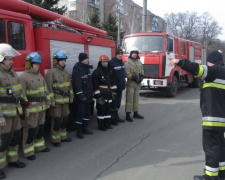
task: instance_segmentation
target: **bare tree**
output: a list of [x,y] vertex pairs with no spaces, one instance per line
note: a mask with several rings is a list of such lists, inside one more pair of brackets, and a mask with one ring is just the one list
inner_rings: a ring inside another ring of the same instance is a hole
[[77,4],[76,8],[77,6],[76,16],[76,20],[81,21],[79,22],[87,23],[89,21],[89,17],[90,13],[88,8],[87,1],[81,0],[77,0],[77,2],[76,0]]
[[221,34],[222,30],[222,29],[209,13],[205,12],[201,17],[201,23],[199,24],[200,28],[199,28],[201,33],[200,36],[200,42],[204,44],[207,48],[213,40],[215,40],[216,37]]
[[217,36],[221,34],[222,29],[209,13],[205,12],[200,16],[198,16],[196,12],[192,12],[192,13],[187,12],[185,13],[181,13],[173,14],[175,13],[167,14],[165,15],[165,19],[167,24],[167,28],[168,32],[173,34],[179,37],[199,42],[203,44],[208,48],[212,42],[215,42]]
[[166,13],[165,18],[167,25],[168,32],[185,39],[195,40],[198,36],[198,24],[200,20],[200,18],[198,17],[196,12],[191,12],[193,13],[185,12],[187,13],[183,13],[173,14],[175,13],[167,14]]

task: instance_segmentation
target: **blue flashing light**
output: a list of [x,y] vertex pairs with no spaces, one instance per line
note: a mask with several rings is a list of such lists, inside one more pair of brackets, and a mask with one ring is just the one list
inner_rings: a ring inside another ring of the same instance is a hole
[[162,30],[153,30],[155,31],[151,31],[157,33],[162,33]]

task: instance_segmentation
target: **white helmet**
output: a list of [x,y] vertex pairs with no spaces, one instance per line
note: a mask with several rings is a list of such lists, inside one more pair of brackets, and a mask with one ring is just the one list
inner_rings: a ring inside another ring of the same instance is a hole
[[11,59],[15,57],[16,56],[22,55],[20,53],[13,48],[12,47],[11,45],[5,43],[1,43],[0,46],[0,62],[1,62],[5,59]]
[[137,47],[132,47],[130,51],[130,52],[135,51],[133,52],[138,52],[139,54],[139,51]]

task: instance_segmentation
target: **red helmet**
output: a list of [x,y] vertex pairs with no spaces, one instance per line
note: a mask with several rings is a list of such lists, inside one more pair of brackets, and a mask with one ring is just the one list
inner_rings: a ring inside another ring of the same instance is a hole
[[103,54],[103,56],[102,54],[99,58],[99,61],[109,61],[109,57],[108,56]]

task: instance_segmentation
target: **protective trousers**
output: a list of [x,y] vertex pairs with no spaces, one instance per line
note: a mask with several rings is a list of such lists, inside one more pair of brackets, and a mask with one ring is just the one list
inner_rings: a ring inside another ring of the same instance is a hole
[[58,143],[67,138],[67,131],[66,129],[68,120],[69,110],[69,106],[66,102],[66,104],[56,104],[54,108],[53,106],[50,110],[51,122],[51,139],[52,143]]
[[98,127],[99,129],[103,129],[111,126],[111,102],[109,101],[107,102],[103,105],[101,105],[98,103],[96,104],[97,112]]
[[32,155],[36,152],[38,152],[44,149],[45,149],[45,141],[43,136],[44,134],[44,127],[46,111],[41,111],[43,112],[34,113],[30,113],[30,115],[24,120],[22,120],[23,134],[23,148],[24,156],[27,157],[31,156]]
[[132,112],[133,109],[133,112],[137,112],[138,111],[139,101],[139,89],[136,89],[130,86],[126,86],[126,101],[125,112]]
[[225,178],[225,145],[224,132],[222,129],[221,131],[215,130],[209,130],[203,129],[203,149],[205,153],[206,160],[205,169],[205,174],[210,177],[216,177]]
[[21,135],[21,121],[19,116],[15,116],[13,117],[5,117],[6,121],[6,126],[1,126],[0,129],[0,169],[4,168],[6,166],[7,162],[14,162],[18,160],[18,153],[19,143]]
[[118,90],[115,97],[112,102],[111,107],[111,113],[112,117],[110,118],[115,119],[119,117],[117,117],[118,115],[118,111],[120,107],[121,103],[122,95],[122,91],[120,91]]
[[86,126],[88,126],[90,120],[91,108],[91,103],[87,102],[89,103],[78,103],[75,105],[76,111],[77,109],[76,119],[76,123],[77,127]]

